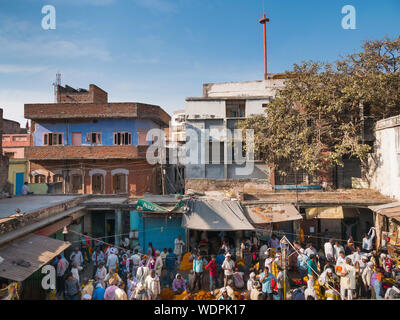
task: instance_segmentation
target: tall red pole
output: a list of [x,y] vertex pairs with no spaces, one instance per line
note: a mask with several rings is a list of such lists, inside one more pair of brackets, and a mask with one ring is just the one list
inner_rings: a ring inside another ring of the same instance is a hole
[[267,45],[266,28],[266,23],[270,21],[266,16],[264,12],[263,17],[260,21],[259,20],[260,24],[263,24],[264,40],[264,75],[266,81],[267,79]]

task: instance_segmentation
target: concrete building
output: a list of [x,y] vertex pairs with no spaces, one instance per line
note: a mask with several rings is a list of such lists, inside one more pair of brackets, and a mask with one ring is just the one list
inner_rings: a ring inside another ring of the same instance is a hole
[[89,90],[58,86],[57,93],[57,104],[25,104],[25,117],[32,120],[31,128],[33,140],[33,147],[26,148],[26,157],[29,161],[29,183],[61,183],[63,193],[76,194],[118,194],[139,195],[147,192],[158,193],[160,184],[157,180],[157,167],[149,164],[146,160],[146,152],[153,139],[147,140],[147,132],[152,129],[163,129],[169,125],[170,117],[161,107],[139,103],[110,103],[106,92],[94,85],[90,85]]
[[400,115],[382,120],[377,122],[375,130],[376,130],[376,134],[375,151],[369,162],[370,166],[370,176],[369,178],[371,187],[379,191],[385,195],[400,201]]
[[27,181],[28,175],[28,163],[25,157],[25,147],[28,147],[32,145],[31,135],[27,133],[11,134],[7,133],[3,134],[2,140],[3,148],[3,154],[8,157],[9,161],[9,169],[8,180],[12,185],[12,190],[14,195],[22,195],[22,188],[23,184]]
[[[211,179],[222,180],[255,179],[270,180],[271,176],[269,167],[255,156],[254,169],[252,173],[244,175],[238,174],[238,168],[243,168],[246,164],[236,164],[231,145],[233,141],[228,141],[226,131],[233,132],[239,120],[259,114],[263,114],[266,106],[275,96],[278,88],[282,88],[284,81],[280,75],[271,76],[270,79],[259,81],[203,84],[203,97],[190,97],[186,99],[186,122],[187,136],[189,131],[196,132],[198,140],[198,146],[188,145],[187,150],[186,179]],[[200,142],[201,131],[205,129],[210,129],[210,140],[205,142]],[[220,155],[213,155],[211,151],[212,142],[220,143]],[[188,143],[191,143],[188,136]],[[193,161],[188,159],[198,160]]]

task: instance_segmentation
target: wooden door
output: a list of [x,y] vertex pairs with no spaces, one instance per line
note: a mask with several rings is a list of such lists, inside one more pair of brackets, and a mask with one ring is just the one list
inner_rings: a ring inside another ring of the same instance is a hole
[[81,146],[82,142],[82,133],[78,132],[73,132],[72,135],[72,145],[75,146]]

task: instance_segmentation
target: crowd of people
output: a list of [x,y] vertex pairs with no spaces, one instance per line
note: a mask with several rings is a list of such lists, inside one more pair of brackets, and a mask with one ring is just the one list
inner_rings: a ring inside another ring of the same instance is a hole
[[[57,271],[57,297],[67,300],[154,300],[163,299],[163,290],[167,290],[176,296],[186,295],[189,297],[196,293],[207,291],[209,299],[228,300],[242,299],[247,300],[341,300],[364,299],[400,299],[400,264],[398,258],[390,255],[386,252],[374,250],[375,229],[372,227],[362,240],[361,246],[357,246],[351,235],[346,242],[333,239],[327,229],[321,237],[323,243],[317,251],[311,240],[307,243],[293,242],[281,242],[278,236],[273,234],[268,241],[260,241],[254,231],[251,237],[243,239],[239,247],[234,247],[227,238],[221,240],[217,254],[208,254],[201,250],[207,242],[204,238],[198,245],[191,245],[190,252],[185,252],[186,246],[180,235],[169,248],[155,248],[150,242],[145,253],[139,244],[131,248],[128,241],[117,247],[92,240],[86,235],[82,237],[81,247],[76,247],[68,259],[61,254],[54,261]],[[283,250],[287,258],[283,261]]]

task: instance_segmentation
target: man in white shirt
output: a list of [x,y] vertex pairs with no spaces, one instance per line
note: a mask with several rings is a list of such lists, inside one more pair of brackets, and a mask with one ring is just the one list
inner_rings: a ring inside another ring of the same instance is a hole
[[156,275],[155,270],[151,270],[149,275],[146,277],[145,281],[145,285],[148,292],[148,296],[150,297],[150,300],[156,300],[160,294],[161,292],[160,284],[160,280],[158,276]]
[[307,246],[307,250],[306,248],[304,253],[309,257],[313,254],[313,255],[317,256],[317,252],[318,253],[316,249],[315,249],[311,243],[310,242]]
[[233,280],[233,276],[235,264],[234,261],[231,260],[231,256],[230,253],[229,253],[225,255],[225,259],[221,267],[224,271],[224,287],[226,287],[229,281],[232,280]]
[[93,271],[93,275],[95,275],[96,271],[96,270],[100,264],[105,262],[104,259],[104,254],[100,249],[98,246],[93,253],[92,255]]
[[76,247],[74,252],[70,255],[70,260],[72,265],[76,264],[75,263],[80,267],[82,265],[83,261],[83,257],[81,252],[78,247]]
[[113,268],[111,269],[116,269],[118,265],[119,261],[118,257],[114,252],[116,251],[112,250],[111,250],[109,255],[108,256],[106,266],[108,269]]
[[344,251],[341,251],[339,254],[339,256],[336,262],[336,266],[340,266],[346,263],[346,260]]
[[182,257],[183,250],[183,246],[186,244],[182,241],[180,234],[175,240],[174,245],[174,250],[175,256],[176,254],[178,258],[178,262],[180,262]]
[[373,241],[375,237],[375,229],[376,228],[372,227],[369,232],[368,235],[367,233],[363,239],[362,245],[363,251],[367,252],[368,253],[372,251],[373,247]]
[[353,298],[353,294],[356,288],[356,269],[355,267],[351,265],[351,259],[347,257],[346,262],[346,263],[342,265],[342,270],[340,274],[341,275],[340,284],[340,291],[342,299],[343,300],[352,300]]
[[107,271],[105,267],[103,262],[100,262],[97,268],[95,276],[95,280],[100,282],[103,288],[105,288],[105,280],[107,273]]
[[324,250],[325,256],[328,261],[331,261],[334,257],[334,255],[333,240],[331,239],[324,244]]
[[141,259],[141,257],[139,253],[138,249],[135,249],[133,254],[130,260],[132,261],[132,266],[128,265],[128,269],[133,271],[132,272],[133,277],[136,277],[137,270],[139,266]]

